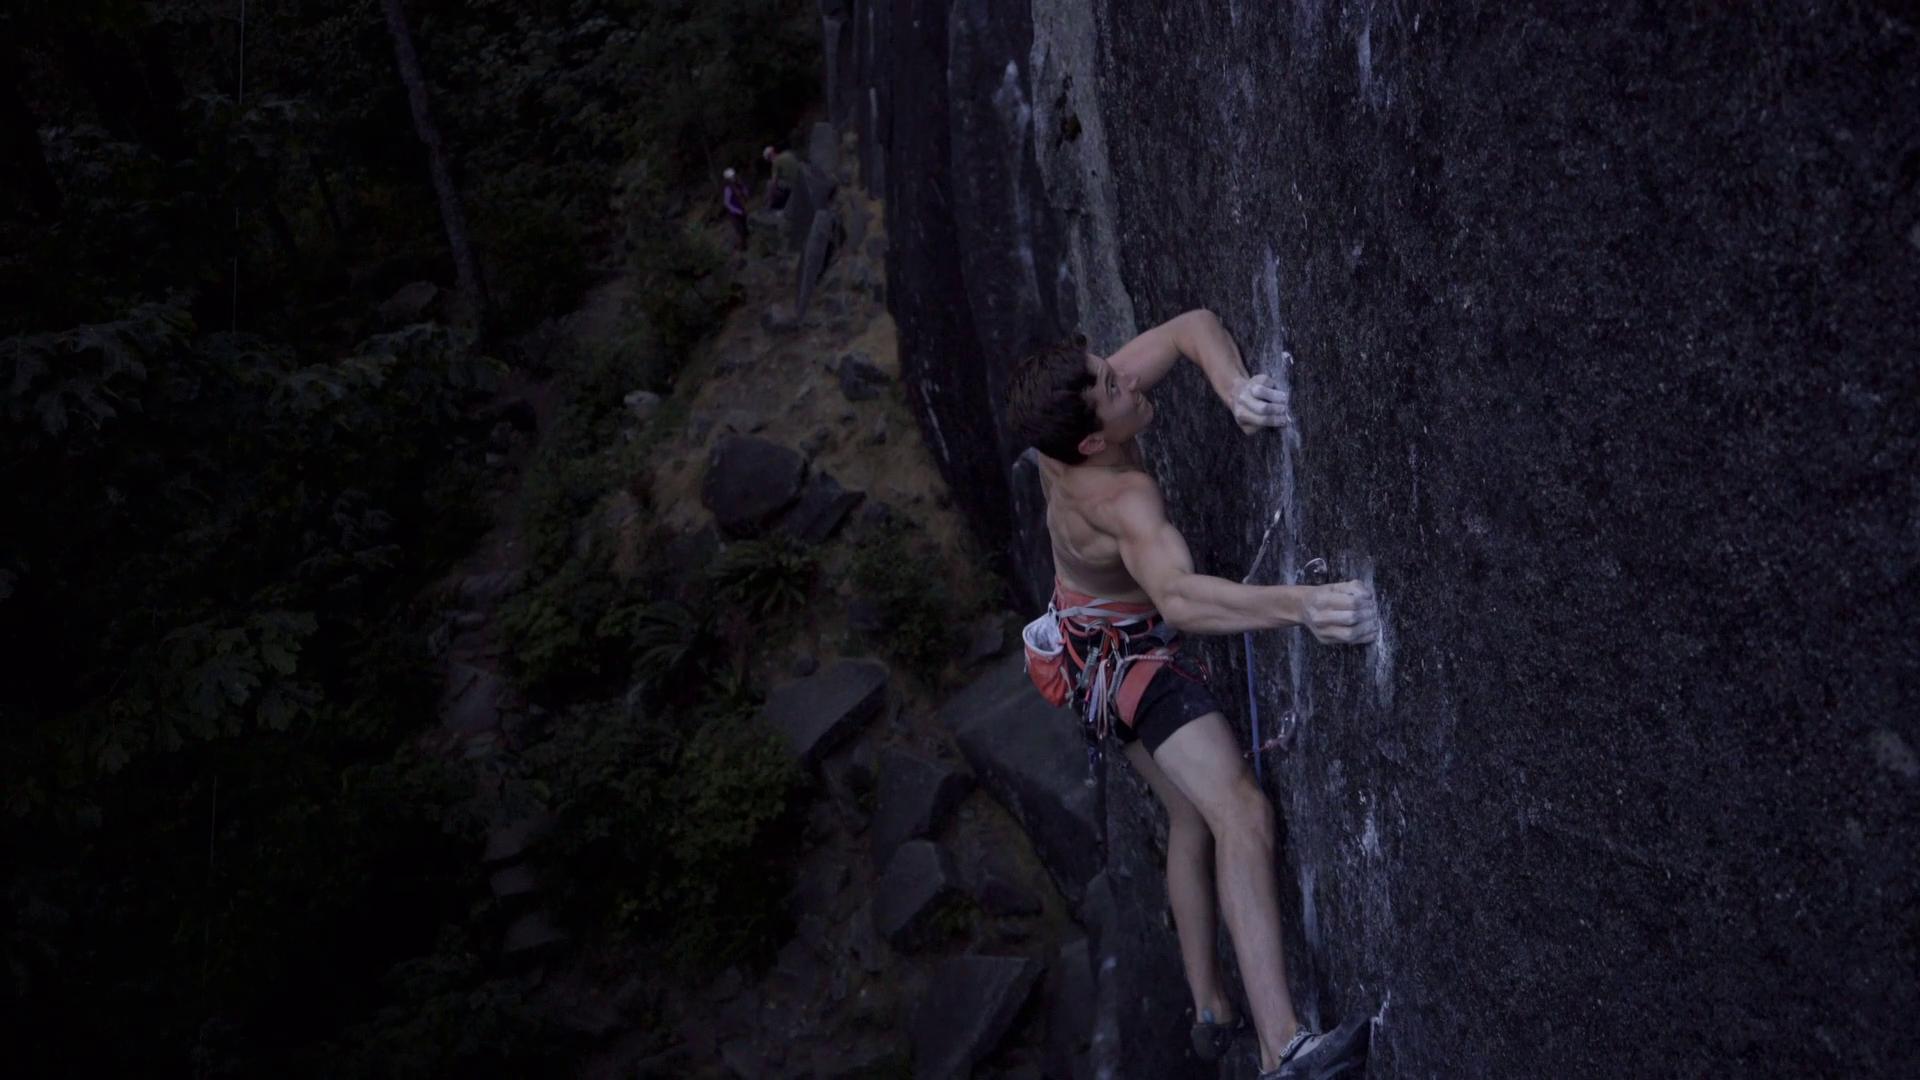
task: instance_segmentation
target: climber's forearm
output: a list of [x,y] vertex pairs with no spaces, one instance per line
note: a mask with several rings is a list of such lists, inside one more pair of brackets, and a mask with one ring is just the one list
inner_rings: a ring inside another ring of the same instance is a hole
[[1139,335],[1108,359],[1109,363],[1121,374],[1136,377],[1141,390],[1149,389],[1163,379],[1183,355],[1200,367],[1216,393],[1230,405],[1237,386],[1248,377],[1236,344],[1212,312],[1200,309],[1190,311]]
[[1228,634],[1300,625],[1304,621],[1307,602],[1313,588],[1300,586],[1253,586],[1207,575],[1189,573],[1165,580],[1154,599],[1162,616],[1178,631],[1199,634]]
[[1175,327],[1177,350],[1200,367],[1216,395],[1231,408],[1236,394],[1249,377],[1237,344],[1217,317],[1210,311],[1202,309],[1185,313],[1168,325]]

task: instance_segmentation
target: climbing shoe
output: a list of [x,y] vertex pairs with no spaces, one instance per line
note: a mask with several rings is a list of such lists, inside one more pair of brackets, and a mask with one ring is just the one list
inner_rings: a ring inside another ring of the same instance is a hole
[[1226,1023],[1216,1022],[1210,1010],[1202,1010],[1199,1022],[1192,1026],[1191,1033],[1192,1043],[1195,1055],[1203,1062],[1217,1062],[1229,1052],[1239,1035],[1247,1030],[1248,1024],[1245,1013],[1241,1012],[1234,1021]]
[[1322,1034],[1312,1033],[1302,1028],[1282,1053],[1277,1069],[1259,1074],[1259,1080],[1356,1080],[1364,1074],[1370,1035],[1370,1018],[1362,1017],[1349,1020],[1330,1033]]

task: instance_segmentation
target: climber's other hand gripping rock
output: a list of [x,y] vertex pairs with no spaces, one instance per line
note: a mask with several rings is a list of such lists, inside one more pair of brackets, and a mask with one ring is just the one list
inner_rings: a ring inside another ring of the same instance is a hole
[[1232,407],[1234,418],[1244,432],[1251,434],[1266,428],[1284,427],[1292,423],[1288,391],[1273,385],[1271,377],[1263,373],[1247,378],[1235,379],[1233,384]]
[[1315,587],[1307,597],[1303,607],[1302,622],[1318,641],[1327,644],[1368,644],[1377,640],[1380,626],[1377,604],[1372,589],[1361,581],[1348,581]]

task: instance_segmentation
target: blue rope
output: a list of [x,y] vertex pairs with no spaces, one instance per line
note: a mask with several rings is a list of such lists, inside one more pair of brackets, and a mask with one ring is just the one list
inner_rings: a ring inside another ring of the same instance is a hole
[[1245,631],[1243,635],[1251,731],[1252,753],[1257,781],[1264,786],[1263,755],[1260,750],[1262,744],[1254,674],[1253,640],[1251,631]]

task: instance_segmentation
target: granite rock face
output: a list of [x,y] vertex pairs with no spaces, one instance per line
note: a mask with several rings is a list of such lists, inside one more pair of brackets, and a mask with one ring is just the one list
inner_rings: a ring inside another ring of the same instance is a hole
[[[884,175],[890,249],[887,296],[899,330],[905,389],[958,503],[1034,605],[1049,577],[1032,485],[1001,433],[999,389],[1026,343],[1078,328],[1102,352],[1187,308],[1211,307],[1237,338],[1248,366],[1290,386],[1296,430],[1243,437],[1195,371],[1181,367],[1154,391],[1159,416],[1141,443],[1200,570],[1296,582],[1314,557],[1377,588],[1387,625],[1380,645],[1338,650],[1280,632],[1255,635],[1252,663],[1262,719],[1298,718],[1295,748],[1264,763],[1285,835],[1282,897],[1295,995],[1309,1020],[1378,1015],[1370,1075],[1906,1075],[1920,1070],[1920,946],[1908,914],[1920,903],[1920,603],[1920,357],[1920,38],[1907,14],[1759,3],[1733,21],[1706,12],[1410,5],[1131,5],[1082,0],[854,1],[834,119],[860,136],[863,179]],[[1108,776],[1106,899],[1087,891],[1093,955],[1139,955],[1137,978],[1158,996],[1171,941],[1151,900],[1155,811],[1144,795]],[[1247,658],[1211,643],[1216,696],[1245,733]],[[1103,981],[1092,1053],[1135,1001]],[[1128,1018],[1178,1032],[1178,1015]]]

